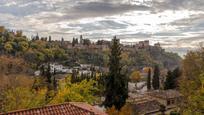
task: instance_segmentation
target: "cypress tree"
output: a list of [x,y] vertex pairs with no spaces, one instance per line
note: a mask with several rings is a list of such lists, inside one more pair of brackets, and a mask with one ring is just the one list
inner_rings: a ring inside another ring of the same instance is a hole
[[52,82],[51,78],[52,80],[51,68],[49,63],[48,66],[46,73],[47,81],[48,84],[51,84]]
[[148,72],[147,85],[147,89],[150,90],[151,90],[151,69],[149,69]]
[[75,38],[73,38],[72,43],[73,48],[75,45]]
[[51,36],[49,36],[49,42],[53,41],[52,40]]
[[119,110],[124,106],[128,97],[128,81],[127,77],[123,74],[122,75],[121,69],[122,71],[122,66],[120,62],[121,60],[121,52],[122,50],[120,46],[119,39],[115,39],[117,38],[115,36],[112,40],[112,43],[110,49],[111,49],[111,53],[109,56],[109,73],[106,80],[105,95],[105,99],[104,104],[106,108],[110,108],[113,106],[115,106],[116,109]]
[[154,73],[152,83],[153,88],[156,90],[160,88],[160,79],[159,81],[160,73],[159,67],[157,64],[154,69]]

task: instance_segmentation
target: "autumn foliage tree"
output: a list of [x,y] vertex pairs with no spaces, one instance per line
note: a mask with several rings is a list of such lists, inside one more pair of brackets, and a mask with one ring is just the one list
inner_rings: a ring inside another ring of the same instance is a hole
[[204,48],[200,48],[202,49],[195,51],[188,52],[188,53],[185,57],[182,63],[183,71],[182,75],[179,82],[179,87],[180,91],[184,97],[183,102],[180,107],[181,107],[181,112],[182,110],[183,114],[203,114],[204,106],[204,93],[201,91],[203,90],[202,85],[204,81],[201,80],[204,78],[203,72],[204,74]]

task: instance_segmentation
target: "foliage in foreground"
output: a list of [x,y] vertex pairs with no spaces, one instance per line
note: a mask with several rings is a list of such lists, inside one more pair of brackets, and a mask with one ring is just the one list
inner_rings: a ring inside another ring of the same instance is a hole
[[[97,90],[94,85],[95,85],[95,81],[91,80],[87,81],[88,80],[83,80],[82,82],[76,83],[71,83],[70,77],[69,77],[64,81],[60,81],[59,84],[59,88],[56,95],[55,94],[53,98],[52,96],[52,100],[47,101],[46,98],[47,92],[48,94],[48,89],[45,87],[39,87],[41,88],[36,91],[35,89],[32,89],[32,85],[28,85],[26,86],[22,84],[23,85],[18,85],[15,87],[7,87],[2,93],[1,91],[0,99],[3,100],[3,105],[4,106],[0,107],[0,112],[6,112],[14,110],[23,109],[27,109],[31,108],[44,106],[50,104],[56,104],[66,102],[86,102],[91,104],[95,102],[97,98],[94,95]],[[15,82],[26,82],[24,81],[19,80]],[[30,78],[29,78],[27,82],[30,80],[35,81]]]
[[184,60],[183,61],[183,74],[180,80],[180,90],[183,95],[184,99],[184,101],[181,106],[181,109],[183,113],[188,115],[193,114],[197,114],[199,115],[203,113],[204,111],[204,89],[202,86],[202,85],[204,82],[204,50],[203,48],[199,50],[194,52],[190,52],[186,55]]
[[108,115],[133,115],[133,111],[130,105],[127,104],[123,106],[119,112],[114,106],[108,109],[107,109],[106,113],[107,111]]

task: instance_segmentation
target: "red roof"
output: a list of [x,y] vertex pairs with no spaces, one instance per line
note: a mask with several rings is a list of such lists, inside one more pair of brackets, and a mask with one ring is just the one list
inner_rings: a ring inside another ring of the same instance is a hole
[[90,105],[85,103],[77,102],[73,102],[71,103],[65,103],[56,105],[52,105],[46,106],[39,108],[27,109],[23,110],[19,110],[5,113],[1,113],[0,115],[5,115],[3,114],[8,115],[108,115],[105,112],[101,111]]

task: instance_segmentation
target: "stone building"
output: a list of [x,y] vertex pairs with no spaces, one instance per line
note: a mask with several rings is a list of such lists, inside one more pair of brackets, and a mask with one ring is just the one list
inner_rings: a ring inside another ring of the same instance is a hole
[[139,43],[134,46],[138,49],[142,49],[149,48],[150,45],[149,40],[144,40],[146,41],[139,41]]
[[174,90],[155,90],[157,91],[152,91],[147,93],[147,95],[148,95],[159,102],[160,103],[168,108],[173,108],[177,107],[177,106],[182,100],[182,96],[178,91]]
[[154,46],[160,48],[161,46],[159,42],[157,43],[155,43]]

